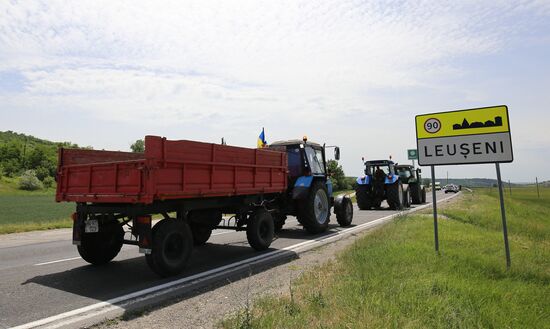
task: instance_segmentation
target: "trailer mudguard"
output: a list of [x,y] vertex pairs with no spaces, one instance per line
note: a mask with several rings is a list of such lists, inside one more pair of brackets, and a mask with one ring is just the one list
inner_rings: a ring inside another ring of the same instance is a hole
[[369,184],[371,179],[370,176],[367,175],[367,176],[358,177],[356,181],[357,185],[367,185]]

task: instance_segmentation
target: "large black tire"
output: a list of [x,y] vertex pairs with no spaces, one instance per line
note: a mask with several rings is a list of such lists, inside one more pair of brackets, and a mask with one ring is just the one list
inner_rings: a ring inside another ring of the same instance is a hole
[[120,223],[115,221],[100,225],[98,233],[82,233],[81,243],[77,248],[80,255],[87,262],[94,265],[102,265],[111,261],[119,252],[123,244],[124,236],[124,231]]
[[206,243],[209,239],[210,238],[212,233],[212,229],[205,225],[203,225],[195,223],[190,223],[190,228],[192,233],[194,245],[199,246],[206,244]]
[[421,185],[417,183],[415,183],[409,185],[409,189],[411,194],[412,202],[414,204],[421,204],[422,202],[422,194]]
[[356,196],[357,204],[360,210],[368,210],[373,206],[372,201],[369,197],[368,188],[368,186],[363,185],[365,186],[358,186],[356,189]]
[[350,198],[343,198],[341,208],[340,206],[337,210],[335,207],[335,210],[337,221],[341,227],[347,227],[351,225],[353,217],[353,206],[352,202]]
[[260,251],[268,249],[273,239],[274,235],[274,222],[272,217],[270,213],[263,209],[259,209],[250,217],[246,232],[248,241],[251,247],[258,251]]
[[394,210],[402,210],[404,206],[404,202],[403,197],[404,196],[403,189],[401,181],[397,181],[387,187],[387,201],[389,205],[390,208]]
[[309,234],[317,234],[327,230],[330,219],[330,206],[327,188],[323,181],[316,181],[311,185],[309,194],[304,200],[300,200],[301,204],[299,211],[298,219]]
[[147,262],[151,269],[160,276],[165,277],[176,275],[180,273],[185,267],[191,255],[193,247],[193,239],[191,231],[188,224],[183,221],[174,219],[164,219],[155,225],[153,232],[153,240],[151,253],[146,256]]
[[410,208],[411,206],[412,201],[411,198],[410,191],[408,188],[407,190],[403,192],[404,194],[403,199],[404,205],[403,203],[404,208]]

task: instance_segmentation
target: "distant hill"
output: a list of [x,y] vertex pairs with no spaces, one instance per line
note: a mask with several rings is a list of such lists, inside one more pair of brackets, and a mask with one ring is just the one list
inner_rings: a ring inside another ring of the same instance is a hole
[[42,179],[48,176],[54,176],[57,162],[57,148],[64,147],[78,148],[78,145],[68,142],[54,142],[42,139],[29,135],[18,133],[11,131],[0,131],[0,176],[7,176],[11,177],[18,176],[26,170],[30,169],[35,170]]

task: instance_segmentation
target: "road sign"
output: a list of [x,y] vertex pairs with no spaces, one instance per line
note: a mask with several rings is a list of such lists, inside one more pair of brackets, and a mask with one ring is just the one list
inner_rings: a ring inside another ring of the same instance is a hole
[[416,117],[416,126],[418,157],[419,165],[439,165],[512,162],[513,156],[508,111],[507,105],[499,106],[446,112],[418,115]]
[[417,160],[418,158],[418,154],[417,149],[408,149],[407,152],[408,156],[408,160]]
[[[513,162],[513,157],[508,110],[506,105],[490,107],[419,115],[415,117],[417,141],[418,157],[418,165],[431,165],[432,186],[435,186],[435,165],[487,163],[495,163],[499,192],[507,268],[511,266],[510,252],[509,248],[502,183],[500,171],[500,162]],[[437,206],[435,188],[432,189],[433,205],[435,250],[439,253],[439,246],[437,216]]]

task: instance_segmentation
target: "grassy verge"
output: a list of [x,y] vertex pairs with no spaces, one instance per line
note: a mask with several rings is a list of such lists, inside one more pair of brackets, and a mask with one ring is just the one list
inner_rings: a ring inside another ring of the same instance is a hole
[[431,216],[419,215],[405,217],[374,231],[340,255],[337,260],[314,269],[294,282],[288,295],[280,297],[266,297],[257,301],[253,309],[247,309],[221,323],[224,328],[501,328],[550,328],[550,227],[550,198],[537,199],[536,192],[530,189],[515,190],[512,198],[507,198],[508,217],[512,262],[512,269],[506,271],[498,199],[495,189],[475,191],[474,196],[467,195],[441,212],[450,219],[440,220],[440,256],[433,253],[433,229]]

